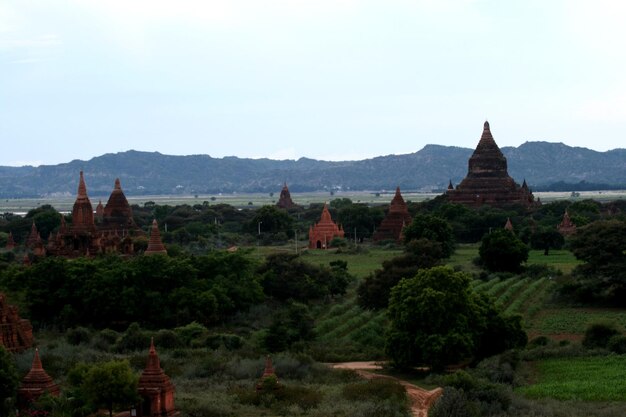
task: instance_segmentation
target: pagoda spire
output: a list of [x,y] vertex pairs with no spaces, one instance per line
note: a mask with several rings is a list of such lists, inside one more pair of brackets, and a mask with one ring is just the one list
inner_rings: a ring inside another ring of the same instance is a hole
[[153,219],[152,227],[149,241],[148,246],[144,254],[148,255],[153,254],[167,254],[167,251],[165,247],[162,242],[156,219]]
[[511,221],[510,218],[507,218],[506,225],[505,223],[504,229],[513,232],[514,229]]
[[84,179],[84,175],[82,169],[80,172],[78,189],[77,194],[77,199],[80,198],[88,198],[87,194],[86,185]]

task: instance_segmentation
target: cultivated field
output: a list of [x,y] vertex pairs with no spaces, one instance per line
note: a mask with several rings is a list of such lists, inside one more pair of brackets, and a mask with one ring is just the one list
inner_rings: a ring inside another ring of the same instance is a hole
[[[210,204],[229,204],[240,208],[247,207],[253,208],[276,203],[281,190],[277,190],[271,197],[269,193],[229,194],[197,195],[175,195],[137,196],[127,195],[130,204],[142,205],[149,201],[162,205],[201,204],[206,201]],[[389,204],[395,190],[380,190],[378,191],[361,191],[357,192],[345,191],[336,191],[333,196],[328,192],[291,193],[292,199],[298,204],[306,206],[312,203],[319,203],[328,202],[337,198],[348,198],[355,202],[377,205],[382,204]],[[45,204],[51,205],[60,211],[70,211],[75,200],[75,195],[66,197],[23,199],[0,199],[0,213],[8,212],[24,214],[29,210]],[[585,199],[592,199],[605,202],[626,198],[626,190],[596,191],[580,192],[578,197],[573,197],[567,192],[538,192],[533,194],[544,202],[566,200],[577,201]],[[441,193],[428,193],[403,191],[403,196],[406,201],[418,202],[434,198]],[[106,201],[108,196],[91,196],[92,204],[96,205],[98,200]]]

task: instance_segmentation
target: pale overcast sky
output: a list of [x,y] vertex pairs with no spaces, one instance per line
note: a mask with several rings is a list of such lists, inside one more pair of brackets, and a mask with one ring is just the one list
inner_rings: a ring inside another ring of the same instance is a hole
[[626,146],[626,2],[602,0],[523,1],[417,0],[358,1],[354,0],[82,0],[0,0],[0,165],[51,164],[132,149],[182,155],[187,154],[294,159],[304,156],[319,159],[341,160],[415,152],[430,143],[474,148],[487,118],[499,146],[517,146],[526,141],[544,140],[603,150]]

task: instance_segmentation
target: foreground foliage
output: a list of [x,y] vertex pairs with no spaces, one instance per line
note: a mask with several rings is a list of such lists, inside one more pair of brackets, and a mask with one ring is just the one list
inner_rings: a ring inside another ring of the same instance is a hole
[[519,316],[505,317],[487,296],[472,291],[470,287],[471,279],[467,274],[455,271],[448,267],[436,267],[431,269],[419,271],[414,278],[401,280],[399,284],[392,289],[388,311],[391,324],[387,340],[386,351],[397,367],[406,367],[420,365],[427,365],[437,369],[442,369],[446,366],[463,362],[476,361],[511,348],[525,346],[527,339],[522,329]]

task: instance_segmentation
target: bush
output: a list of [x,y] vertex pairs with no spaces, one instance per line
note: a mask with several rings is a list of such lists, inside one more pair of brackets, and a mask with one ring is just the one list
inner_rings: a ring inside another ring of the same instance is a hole
[[166,329],[160,329],[154,337],[154,341],[155,345],[161,348],[165,348],[170,349],[180,347],[182,347],[183,344],[178,334],[172,330]]
[[92,338],[91,344],[93,348],[104,351],[109,351],[116,342],[119,336],[119,334],[113,330],[109,329],[104,329],[94,335]]
[[66,338],[67,342],[71,345],[78,345],[82,343],[87,344],[91,338],[91,334],[89,330],[83,327],[77,327],[73,329],[69,329],[66,333]]
[[544,336],[538,336],[529,341],[529,342],[527,347],[530,349],[542,346],[546,346],[549,344],[550,340],[548,337]]
[[228,351],[236,350],[242,347],[244,343],[244,339],[238,335],[230,334],[213,334],[208,336],[205,340],[205,345],[209,348],[213,349],[217,349],[221,346],[224,346]]
[[138,323],[131,323],[125,332],[116,344],[116,351],[121,352],[128,352],[133,351],[144,350],[148,348],[150,343],[150,339],[148,337],[141,329]]
[[443,393],[442,397],[440,397],[429,411],[428,415],[431,417],[479,417],[481,414],[477,403],[473,401],[469,400],[463,389],[458,389],[451,387],[445,387]]
[[608,322],[598,322],[590,325],[586,330],[582,343],[584,347],[589,349],[598,348],[606,348],[610,339],[614,336],[620,333],[615,324]]
[[610,338],[607,344],[607,348],[611,351],[618,354],[626,354],[626,336],[619,334],[620,335],[615,335]]
[[374,379],[364,382],[351,383],[344,386],[342,393],[343,397],[352,401],[369,401],[376,399],[383,401],[388,400],[399,403],[404,403],[408,400],[405,388],[397,381],[385,378],[378,379]]
[[206,327],[194,321],[184,326],[174,329],[182,341],[186,346],[190,346],[192,341],[203,339],[201,338],[209,332]]
[[529,248],[518,238],[511,232],[505,229],[499,229],[485,235],[482,239],[481,245],[479,249],[479,255],[482,263],[489,271],[508,271],[513,272],[519,270],[522,263],[527,261],[529,252]]

